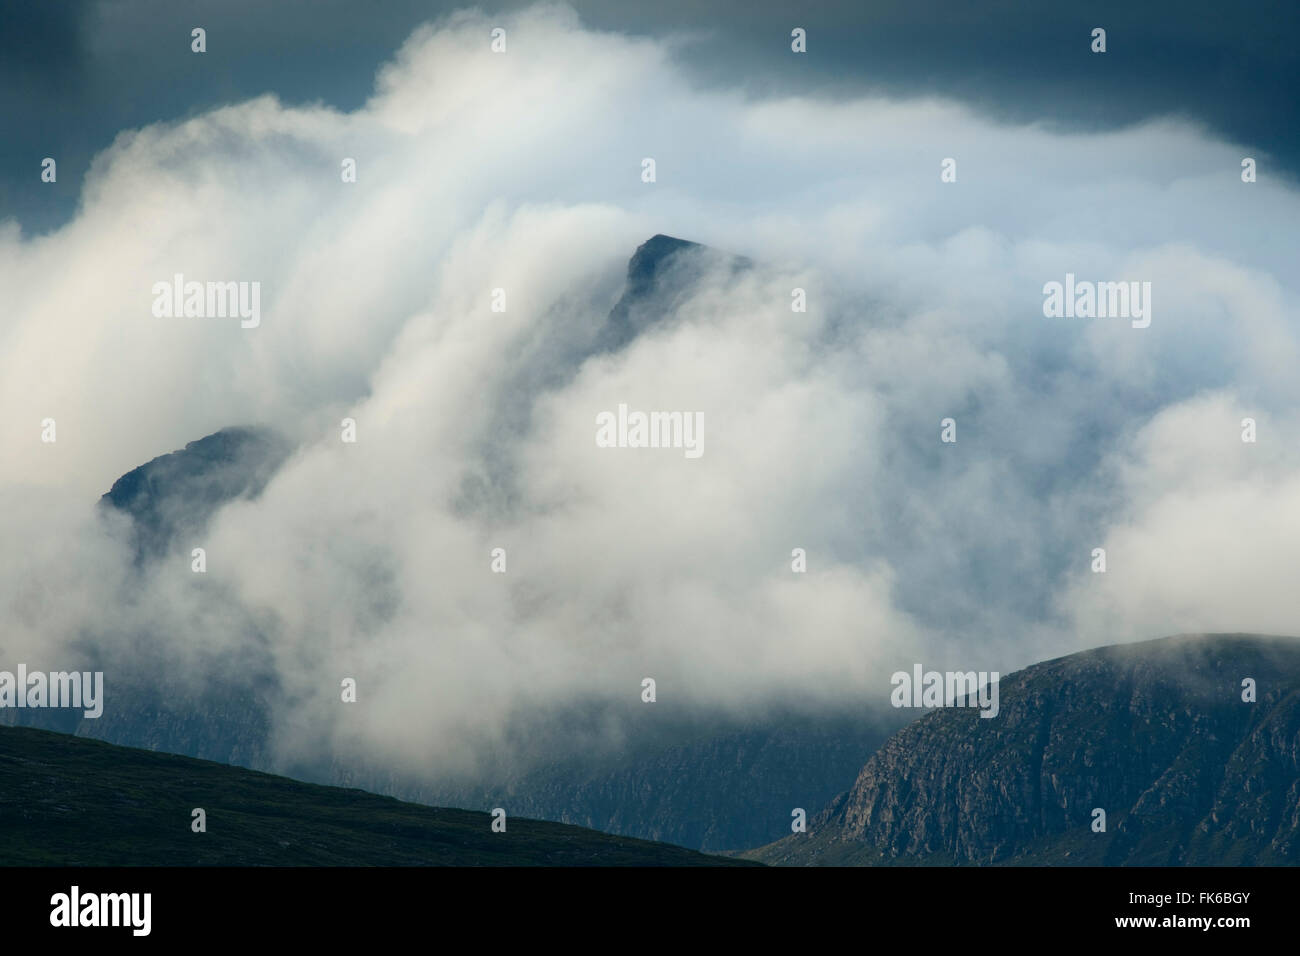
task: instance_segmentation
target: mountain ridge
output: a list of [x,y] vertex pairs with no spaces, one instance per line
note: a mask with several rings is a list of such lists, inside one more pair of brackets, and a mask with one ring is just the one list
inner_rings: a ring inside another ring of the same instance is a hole
[[[1300,638],[1239,634],[1179,634],[1146,642],[1105,646],[1041,662],[1001,678],[999,717],[988,720],[965,708],[936,709],[894,734],[864,765],[852,787],[812,819],[808,834],[795,834],[744,855],[782,865],[1013,864],[1062,865],[1300,864]],[[1256,700],[1243,701],[1245,679],[1255,680]],[[1106,831],[1092,830],[1097,809],[1106,813]]]
[[[34,728],[0,728],[0,866],[588,866],[734,866],[746,861],[706,855],[688,849],[512,815],[506,806],[505,832],[494,832],[489,813],[418,805],[363,791],[313,784],[224,764],[130,748]],[[194,809],[204,810],[206,832],[193,831]]]

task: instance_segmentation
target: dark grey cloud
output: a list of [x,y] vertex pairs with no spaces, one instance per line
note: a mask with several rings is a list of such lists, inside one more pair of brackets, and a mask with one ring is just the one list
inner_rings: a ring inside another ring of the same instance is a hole
[[[1066,129],[1109,129],[1167,113],[1196,119],[1293,175],[1300,169],[1300,124],[1293,122],[1300,97],[1300,6],[1288,0],[1266,0],[1230,5],[1210,2],[1043,3],[1015,0],[966,5],[934,0],[793,4],[766,0],[701,3],[685,0],[640,4],[577,0],[572,4],[592,28],[682,37],[681,64],[701,82],[748,89],[756,95],[819,92],[833,96],[875,90],[893,95],[954,97],[1010,121],[1040,120]],[[471,4],[441,0],[391,0],[373,5],[337,0],[286,0],[272,4],[243,0],[105,0],[77,3],[55,1],[0,6],[0,109],[5,135],[0,143],[0,217],[15,216],[29,232],[47,230],[71,217],[89,161],[121,131],[273,91],[287,104],[320,101],[349,111],[369,96],[375,71],[418,24]],[[189,30],[198,24],[209,31],[209,52],[200,59],[189,52]],[[789,31],[795,24],[808,30],[809,54],[796,57],[789,52]],[[59,184],[39,183],[39,161],[47,154],[60,160]],[[1108,53],[1091,55],[1087,37],[1095,25],[1108,30]],[[487,10],[511,10],[527,3],[481,4]]]

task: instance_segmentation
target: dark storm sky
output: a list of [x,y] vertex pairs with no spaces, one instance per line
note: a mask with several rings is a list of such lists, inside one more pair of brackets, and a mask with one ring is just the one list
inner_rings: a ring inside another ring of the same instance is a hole
[[[957,98],[1010,121],[1037,120],[1069,128],[1104,129],[1170,113],[1196,119],[1261,159],[1261,176],[1272,166],[1290,176],[1300,173],[1300,29],[1300,1],[1225,3],[1203,0],[1082,3],[1000,0],[981,3],[929,0],[868,0],[816,4],[762,0],[662,0],[637,4],[573,0],[584,21],[598,28],[648,34],[681,33],[692,37],[681,60],[702,82],[742,86],[755,92],[937,94]],[[273,91],[289,104],[319,101],[347,110],[362,104],[372,88],[374,72],[418,24],[470,3],[435,0],[91,0],[3,0],[0,17],[0,218],[16,217],[28,234],[51,229],[72,216],[89,162],[120,130],[174,118]],[[794,25],[808,29],[809,55],[791,55],[788,34]],[[1108,30],[1108,52],[1102,57],[1089,52],[1089,33],[1097,25]],[[59,162],[58,184],[40,183],[40,160],[49,155]],[[190,53],[190,29],[207,29],[208,54]],[[491,10],[527,4],[482,4]]]

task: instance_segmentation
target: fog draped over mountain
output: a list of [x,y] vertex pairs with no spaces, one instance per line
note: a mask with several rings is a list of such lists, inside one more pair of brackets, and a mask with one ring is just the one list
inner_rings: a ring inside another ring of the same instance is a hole
[[[366,760],[402,772],[470,773],[491,759],[540,760],[524,729],[565,711],[591,714],[581,745],[617,741],[638,718],[642,679],[655,678],[659,709],[751,715],[777,708],[888,708],[890,672],[923,665],[1003,672],[1077,649],[1183,631],[1296,632],[1293,568],[1300,557],[1300,314],[1296,304],[1300,195],[1265,166],[1250,185],[1239,174],[1250,149],[1173,118],[1095,134],[1010,124],[940,99],[778,97],[692,84],[663,41],[592,31],[565,7],[541,6],[500,18],[465,12],[416,31],[378,75],[374,95],[357,111],[282,106],[273,95],[122,134],[93,164],[75,220],[45,237],[23,238],[15,221],[0,222],[0,447],[0,661],[47,669],[102,666],[112,709],[114,673],[148,674],[164,694],[222,672],[272,674],[271,736],[278,759]],[[120,475],[224,427],[249,425],[279,434],[294,449],[256,497],[231,503],[160,559],[136,563],[127,521],[96,506]],[[657,233],[701,242],[719,253],[654,301],[660,316],[618,349],[600,344],[635,249]],[[596,446],[596,416],[619,407],[701,413],[703,454]],[[1046,318],[1043,287],[1070,274],[1082,280],[1151,282],[1149,328],[1122,318]],[[262,321],[155,316],[155,283],[185,280],[260,282]],[[357,680],[357,706],[340,705],[342,679]],[[488,48],[494,26],[507,29],[507,53]],[[207,573],[190,571],[194,547],[206,549]],[[940,182],[943,159],[956,159],[957,182]],[[1107,573],[1092,573],[1093,548],[1106,549]],[[507,573],[492,573],[492,549],[505,549]],[[356,160],[357,183],[341,182],[343,159]],[[356,443],[340,441],[342,419],[356,421]],[[807,552],[807,573],[791,571],[794,548]],[[939,441],[944,418],[954,419],[957,442]],[[792,289],[806,291],[807,312],[791,311]],[[1243,418],[1255,420],[1258,442],[1242,442]],[[57,422],[57,442],[41,442],[43,420]]]

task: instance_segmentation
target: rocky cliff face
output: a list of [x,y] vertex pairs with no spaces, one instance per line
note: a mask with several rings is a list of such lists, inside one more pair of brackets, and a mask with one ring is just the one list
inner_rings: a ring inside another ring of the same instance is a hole
[[[808,835],[793,835],[751,854],[757,859],[784,864],[993,863],[1191,865],[1300,863],[1300,639],[1204,634],[1103,648],[1035,665],[1001,680],[1001,714],[989,720],[966,708],[936,710],[894,735],[863,767],[853,787],[810,824]],[[1094,810],[1106,811],[1106,832],[1094,832]],[[1255,681],[1256,701],[1243,701],[1243,680]]]
[[490,788],[416,791],[410,795],[422,802],[449,804],[475,810],[507,805],[520,814],[714,852],[737,851],[773,840],[789,831],[792,808],[801,807],[811,813],[828,802],[888,735],[886,723],[842,713],[818,716],[771,715],[742,725],[733,721],[704,719],[674,731],[668,741],[635,741],[617,755],[584,755],[510,779]]

